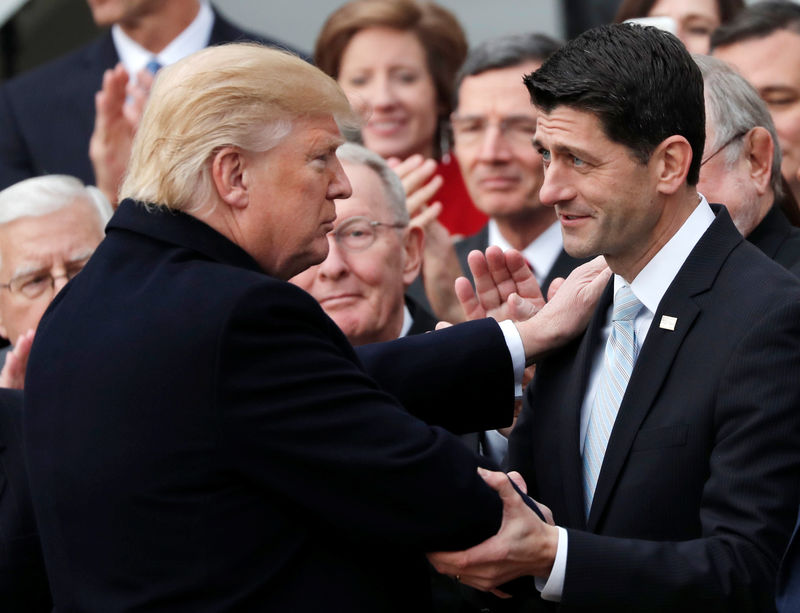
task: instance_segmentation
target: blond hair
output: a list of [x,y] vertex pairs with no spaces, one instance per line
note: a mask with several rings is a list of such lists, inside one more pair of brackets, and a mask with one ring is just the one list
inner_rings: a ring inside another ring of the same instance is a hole
[[359,122],[343,92],[334,80],[303,60],[287,52],[249,43],[238,43],[204,49],[159,72],[133,143],[129,167],[120,191],[120,197],[161,205],[175,210],[196,211],[211,202],[213,191],[210,162],[212,155],[223,146],[234,146],[249,151],[268,151],[289,134],[294,120],[304,117],[332,115],[341,126]]

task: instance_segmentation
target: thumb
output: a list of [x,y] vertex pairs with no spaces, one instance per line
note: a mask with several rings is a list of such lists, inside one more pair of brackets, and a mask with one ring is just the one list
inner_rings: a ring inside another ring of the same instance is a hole
[[509,305],[509,312],[513,321],[524,321],[534,316],[538,309],[532,302],[524,299],[515,292],[510,294],[507,300]]
[[520,498],[509,479],[505,473],[498,471],[492,471],[479,467],[478,473],[488,485],[498,493],[505,506],[506,501]]

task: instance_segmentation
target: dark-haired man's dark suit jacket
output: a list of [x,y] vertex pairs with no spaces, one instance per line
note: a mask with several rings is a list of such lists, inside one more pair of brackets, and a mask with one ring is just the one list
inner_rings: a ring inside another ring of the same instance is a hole
[[0,388],[0,609],[5,613],[42,613],[50,611],[52,605],[30,496],[22,446],[22,417],[23,397],[20,391]]
[[[95,112],[94,95],[101,88],[104,71],[115,66],[120,61],[109,31],[96,40],[62,57],[0,85],[0,189],[27,178],[44,174],[66,174],[75,176],[88,184],[95,184],[94,172],[89,157],[89,141],[94,128]],[[211,45],[240,40],[254,40],[286,48],[283,44],[243,31],[225,19],[215,11],[215,19],[210,39]]]
[[747,240],[754,244],[769,257],[796,275],[800,277],[800,228],[792,226],[788,219],[781,209],[779,205],[775,204],[764,218],[748,236]]
[[[540,363],[509,444],[509,468],[522,471],[532,496],[552,508],[556,524],[568,529],[568,554],[561,610],[624,611],[766,612],[773,609],[775,572],[797,516],[800,470],[800,282],[741,238],[725,210],[717,208],[717,217],[690,254],[661,301],[634,368],[609,441],[588,522],[584,512],[579,434],[581,409],[591,366],[612,299],[610,283],[584,336]],[[673,330],[660,324],[663,315],[678,319]]]
[[[354,350],[338,328],[310,295],[293,285],[265,275],[247,253],[197,219],[124,201],[110,222],[106,236],[84,270],[54,300],[39,325],[27,369],[25,434],[31,486],[56,611],[106,612],[319,611],[425,611],[430,598],[425,551],[466,547],[487,538],[500,527],[502,504],[476,473],[477,459],[455,436],[410,416],[404,406],[433,423],[463,431],[493,427],[489,421],[512,421],[513,367],[498,324],[486,320]],[[496,407],[501,417],[486,416],[486,407]]]
[[[460,263],[465,276],[474,284],[474,280],[467,261],[468,254],[473,250],[485,251],[488,247],[488,225],[485,225],[480,231],[455,243],[455,249]],[[546,296],[550,283],[558,277],[566,277],[578,266],[585,263],[587,259],[572,258],[563,248],[541,285],[542,294]]]
[[794,613],[800,610],[800,518],[799,516],[793,534],[780,568],[777,592],[777,607],[778,613]]

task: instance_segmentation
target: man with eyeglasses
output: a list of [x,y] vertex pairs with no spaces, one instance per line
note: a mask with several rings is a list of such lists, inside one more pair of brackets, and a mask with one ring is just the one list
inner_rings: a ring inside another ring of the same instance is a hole
[[293,278],[292,282],[303,288],[318,300],[325,311],[343,331],[353,345],[392,340],[404,336],[433,330],[436,323],[434,317],[412,299],[403,294],[420,272],[423,232],[420,227],[410,227],[403,188],[399,178],[380,157],[359,145],[347,142],[338,149],[337,154],[353,189],[353,195],[348,199],[336,201],[337,215],[333,230],[329,235],[329,254],[322,263],[309,268]]
[[694,56],[703,75],[706,112],[706,140],[697,189],[711,202],[725,203],[733,221],[740,233],[769,257],[794,273],[800,275],[800,229],[790,223],[787,213],[799,216],[797,205],[781,175],[782,154],[773,121],[765,104],[753,87],[727,64],[720,59],[708,56]]
[[3,366],[0,376],[0,387],[23,388],[25,365],[35,330],[42,315],[57,292],[80,271],[103,237],[105,225],[112,213],[110,205],[95,187],[86,187],[76,178],[64,175],[50,175],[23,180],[0,192],[0,335],[9,340],[13,349],[5,348],[0,356]]

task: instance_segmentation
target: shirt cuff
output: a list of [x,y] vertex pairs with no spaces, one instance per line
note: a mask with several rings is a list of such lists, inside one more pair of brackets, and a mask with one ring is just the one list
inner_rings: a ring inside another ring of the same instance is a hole
[[526,361],[524,348],[521,336],[514,323],[510,320],[505,320],[498,323],[503,333],[512,361],[514,377],[514,394],[516,399],[522,398],[522,382]]
[[535,582],[536,587],[541,593],[541,599],[556,602],[560,602],[562,597],[566,566],[568,535],[567,530],[561,527],[557,527],[558,531],[558,538],[557,551],[552,570],[549,576],[546,580],[542,578],[536,577]]

